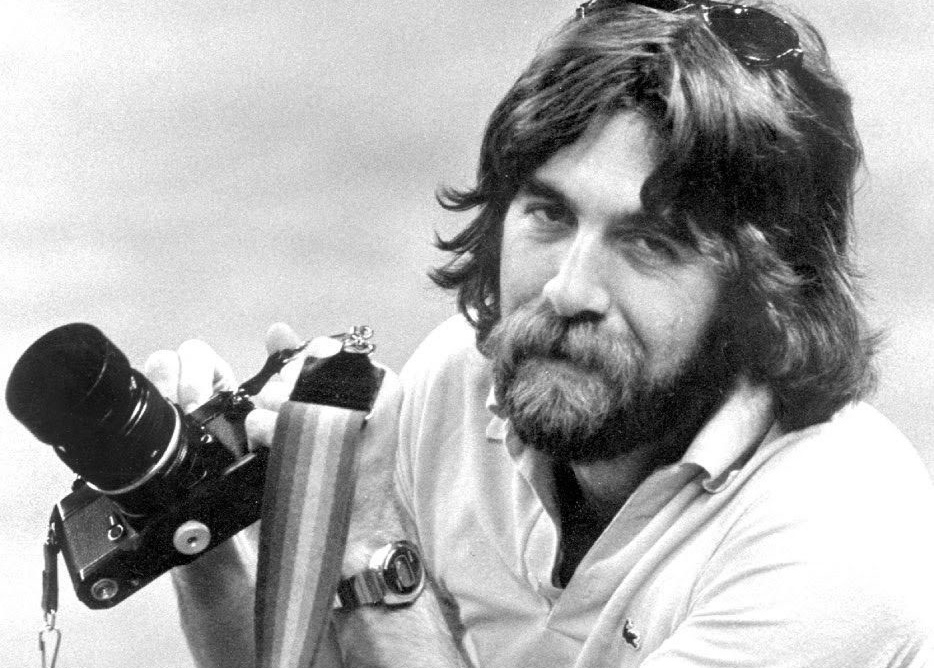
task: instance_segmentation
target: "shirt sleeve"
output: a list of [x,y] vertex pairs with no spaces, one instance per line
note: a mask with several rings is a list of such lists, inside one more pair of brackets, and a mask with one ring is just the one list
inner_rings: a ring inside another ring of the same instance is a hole
[[398,446],[395,470],[395,482],[400,505],[417,527],[418,518],[415,506],[416,477],[415,472],[420,447],[430,448],[437,445],[424,435],[432,432],[439,422],[452,419],[439,397],[449,396],[452,391],[461,391],[460,383],[461,361],[465,351],[474,349],[475,334],[462,315],[456,315],[441,323],[423,340],[399,374],[402,395],[398,429]]

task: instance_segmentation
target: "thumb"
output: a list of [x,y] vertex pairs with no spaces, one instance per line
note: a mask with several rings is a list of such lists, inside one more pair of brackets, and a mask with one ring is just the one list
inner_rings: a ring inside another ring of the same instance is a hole
[[266,383],[265,387],[252,400],[257,407],[276,411],[287,400],[307,358],[317,358],[330,356],[339,351],[341,346],[340,342],[330,337],[317,337],[308,341],[303,340],[289,325],[280,322],[270,326],[266,333],[265,342],[267,353],[271,355],[281,350],[298,348],[303,345],[303,350],[294,356],[291,361]]
[[268,328],[265,339],[265,343],[267,354],[272,354],[281,350],[289,348],[297,348],[302,342],[301,337],[289,325],[280,322],[272,325]]
[[[282,369],[270,379],[259,393],[253,397],[253,402],[257,407],[276,411],[283,402],[287,400],[299,372],[307,355],[307,345],[304,350],[300,352]],[[268,355],[272,355],[282,350],[295,349],[303,345],[302,339],[289,325],[280,322],[272,325],[267,330],[265,338],[265,347]]]
[[[263,446],[269,447],[272,443],[278,414],[277,409],[288,396],[295,378],[289,378],[290,382],[286,382],[281,371],[274,378],[270,380],[259,394],[253,397],[253,403],[259,406],[246,415],[244,426],[247,434],[248,446],[251,451]],[[287,324],[280,322],[271,325],[266,332],[265,343],[267,354],[271,355],[281,350],[297,348],[303,344],[302,338]],[[286,367],[300,367],[306,354],[302,353]],[[297,370],[293,372],[297,376]]]

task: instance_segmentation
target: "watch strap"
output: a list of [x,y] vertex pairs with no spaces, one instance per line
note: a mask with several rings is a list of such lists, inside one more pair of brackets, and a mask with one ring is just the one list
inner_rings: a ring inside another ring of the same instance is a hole
[[364,605],[374,605],[382,602],[385,596],[385,586],[383,580],[376,571],[368,569],[340,581],[336,594],[336,602],[339,609],[349,610]]
[[403,539],[386,544],[372,554],[367,568],[362,571],[342,580],[338,585],[334,603],[336,609],[351,610],[362,605],[382,605],[390,607],[403,606],[413,602],[421,593],[425,585],[426,576],[419,549],[413,542]]

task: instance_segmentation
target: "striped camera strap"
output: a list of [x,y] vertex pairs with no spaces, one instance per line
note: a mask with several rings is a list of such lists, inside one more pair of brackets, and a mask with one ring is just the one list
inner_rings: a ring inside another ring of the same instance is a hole
[[298,668],[340,666],[338,655],[327,657],[331,643],[326,637],[346,539],[350,500],[352,496],[352,471],[356,441],[365,416],[364,412],[297,402],[287,402],[281,409],[267,473],[262,519],[256,599],[257,668]]
[[356,448],[365,419],[376,397],[384,372],[373,366],[366,354],[342,353],[323,362],[308,360],[290,399],[280,410],[267,470],[262,513],[255,609],[257,668],[336,668],[342,664],[329,624],[346,541],[354,482],[353,474]]

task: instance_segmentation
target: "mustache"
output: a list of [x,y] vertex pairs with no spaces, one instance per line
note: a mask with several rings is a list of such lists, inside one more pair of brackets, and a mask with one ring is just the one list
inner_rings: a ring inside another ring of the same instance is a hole
[[601,373],[611,379],[618,373],[631,371],[635,363],[640,366],[643,358],[641,347],[626,339],[625,335],[608,331],[594,320],[579,318],[567,318],[557,315],[544,303],[535,306],[521,309],[501,320],[493,329],[484,344],[484,352],[509,368],[515,368],[528,359],[540,358],[562,360],[584,369]]

